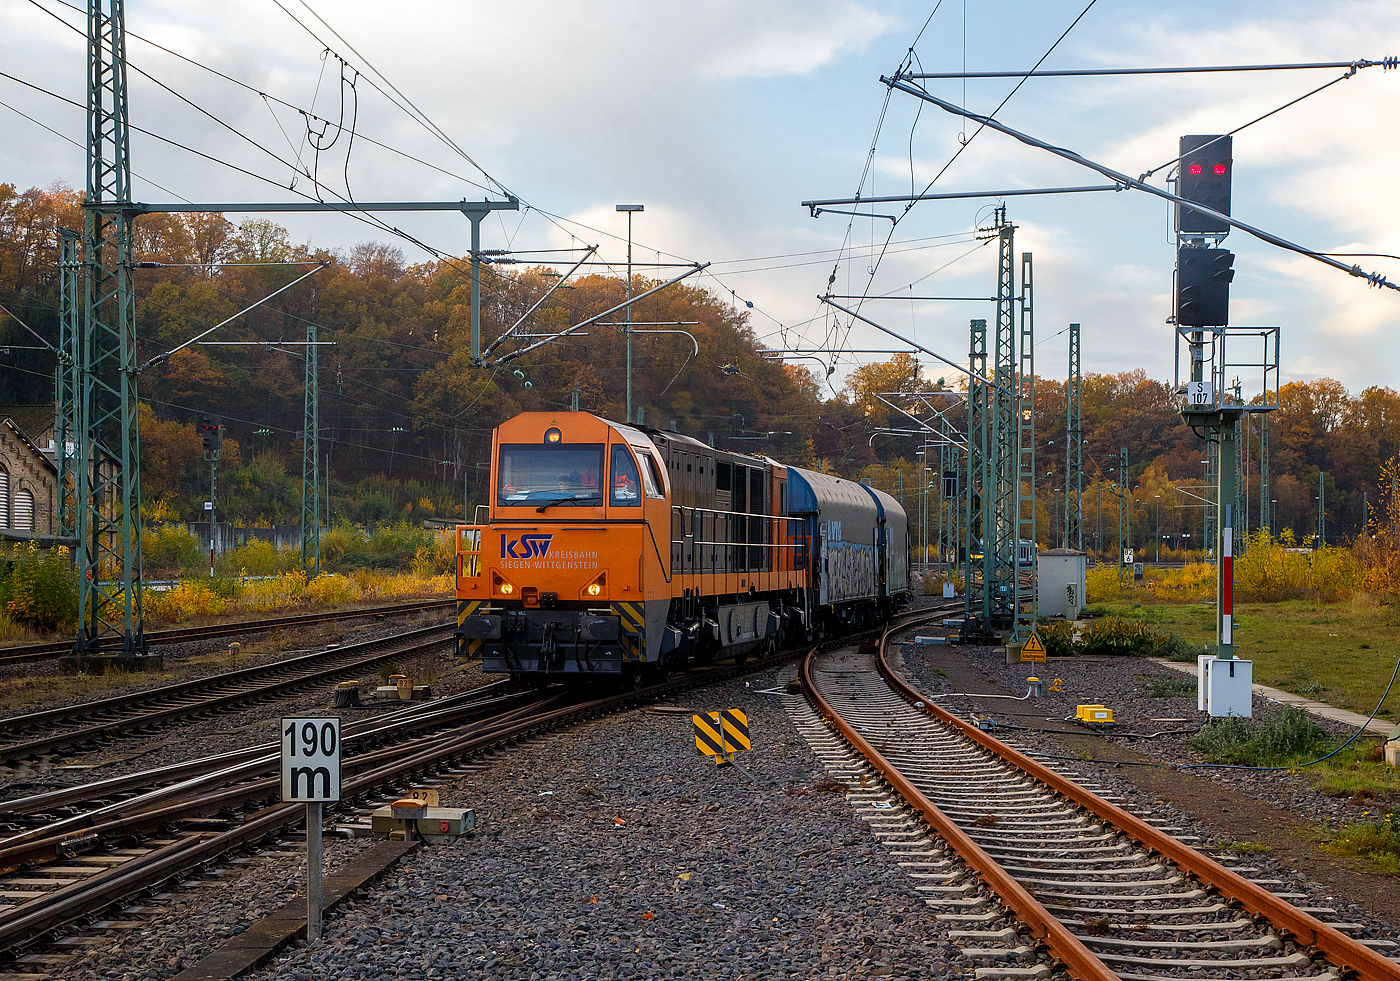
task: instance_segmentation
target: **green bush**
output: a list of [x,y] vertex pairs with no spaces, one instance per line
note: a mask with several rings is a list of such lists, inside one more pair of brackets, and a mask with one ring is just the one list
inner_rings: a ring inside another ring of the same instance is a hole
[[191,570],[200,567],[207,559],[207,543],[190,533],[182,525],[168,524],[157,529],[144,531],[142,535],[142,556],[147,568]]
[[1080,649],[1084,654],[1141,656],[1155,654],[1169,639],[1155,632],[1144,621],[1133,621],[1112,617],[1106,617],[1087,628],[1081,635]]
[[1281,766],[1305,761],[1319,754],[1327,734],[1304,711],[1292,706],[1285,706],[1281,712],[1265,720],[1251,720],[1233,716],[1209,720],[1190,740],[1191,747],[1215,763],[1255,766]]
[[1046,649],[1046,657],[1066,657],[1074,655],[1076,651],[1073,635],[1074,629],[1072,622],[1063,620],[1042,622],[1037,628],[1037,632]]
[[360,568],[410,571],[422,548],[427,556],[435,556],[440,550],[437,534],[406,522],[393,525],[383,525],[368,533],[356,528],[342,525],[322,534],[321,543],[323,567],[337,571],[348,571]]
[[32,544],[16,548],[0,577],[0,604],[12,622],[36,630],[50,632],[75,628],[78,614],[77,584],[67,549],[41,550]]
[[1178,634],[1173,633],[1159,647],[1155,655],[1174,662],[1187,663],[1195,663],[1199,655],[1210,652],[1206,645],[1196,645],[1187,641]]
[[1197,687],[1197,682],[1184,678],[1172,678],[1162,679],[1153,679],[1149,697],[1160,698],[1194,697],[1198,694]]
[[253,539],[238,547],[219,556],[215,567],[221,575],[253,575],[260,576],[273,575],[297,567],[300,562],[300,552],[296,550],[279,551],[272,543],[259,539]]

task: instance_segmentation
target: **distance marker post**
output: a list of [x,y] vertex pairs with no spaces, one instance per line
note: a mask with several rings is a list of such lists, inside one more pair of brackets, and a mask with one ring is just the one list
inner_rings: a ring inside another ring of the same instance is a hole
[[281,789],[283,802],[303,801],[307,803],[306,827],[307,835],[308,896],[307,941],[311,942],[320,939],[322,924],[322,804],[341,800],[341,765],[340,719],[336,717],[284,717],[281,721]]

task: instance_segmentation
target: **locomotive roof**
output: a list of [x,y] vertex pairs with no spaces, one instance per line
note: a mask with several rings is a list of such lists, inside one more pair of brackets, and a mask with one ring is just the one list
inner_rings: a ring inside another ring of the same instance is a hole
[[662,442],[673,442],[691,448],[692,452],[701,452],[743,459],[756,467],[771,465],[775,462],[763,456],[714,447],[691,436],[677,432],[659,430],[649,427],[639,427],[653,443]]

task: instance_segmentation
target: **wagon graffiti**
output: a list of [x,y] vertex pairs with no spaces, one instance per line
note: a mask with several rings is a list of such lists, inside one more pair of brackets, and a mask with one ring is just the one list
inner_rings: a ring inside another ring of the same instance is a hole
[[825,602],[837,603],[874,595],[876,587],[875,562],[875,550],[873,546],[846,542],[835,541],[826,543],[824,568]]

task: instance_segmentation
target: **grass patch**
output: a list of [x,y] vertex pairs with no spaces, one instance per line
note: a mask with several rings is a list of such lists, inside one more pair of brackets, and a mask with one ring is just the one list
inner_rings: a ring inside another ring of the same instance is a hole
[[1369,801],[1400,801],[1400,771],[1384,764],[1382,743],[1369,740],[1356,742],[1317,767],[1317,785],[1320,792],[1336,798],[1345,798],[1354,803],[1362,805]]
[[1237,842],[1226,845],[1224,850],[1238,854],[1260,854],[1272,852],[1271,846],[1262,843],[1245,841],[1247,842]]
[[[61,674],[56,671],[46,674],[28,674],[0,679],[0,709],[13,710],[48,704],[61,699],[90,698],[107,693],[115,685],[128,683],[132,676],[120,669],[105,667],[103,671],[90,674]],[[147,672],[137,676],[142,683],[169,684],[174,676],[171,672]]]
[[1197,693],[1197,682],[1187,679],[1168,678],[1170,679],[1154,679],[1150,692],[1150,697],[1158,698],[1196,697]]
[[1292,706],[1285,706],[1281,712],[1268,719],[1258,720],[1230,717],[1210,719],[1191,739],[1190,746],[1213,763],[1265,767],[1305,763],[1322,754],[1326,733],[1307,713]]
[[[1365,593],[1331,605],[1308,600],[1291,600],[1274,603],[1235,603],[1236,655],[1253,661],[1253,681],[1315,699],[1321,696],[1330,704],[1369,716],[1390,677],[1400,650],[1400,604],[1387,603]],[[1209,604],[1143,603],[1105,601],[1096,606],[1104,615],[1124,619],[1142,619],[1160,633],[1178,635],[1181,644],[1162,656],[1191,663],[1204,645],[1215,645],[1215,608]],[[1378,717],[1400,722],[1400,704],[1392,695]]]
[[1359,856],[1369,860],[1381,871],[1392,876],[1400,876],[1400,833],[1396,829],[1392,814],[1386,813],[1383,818],[1375,820],[1364,820],[1346,824],[1335,832],[1333,837],[1322,845],[1324,850],[1337,855]]

